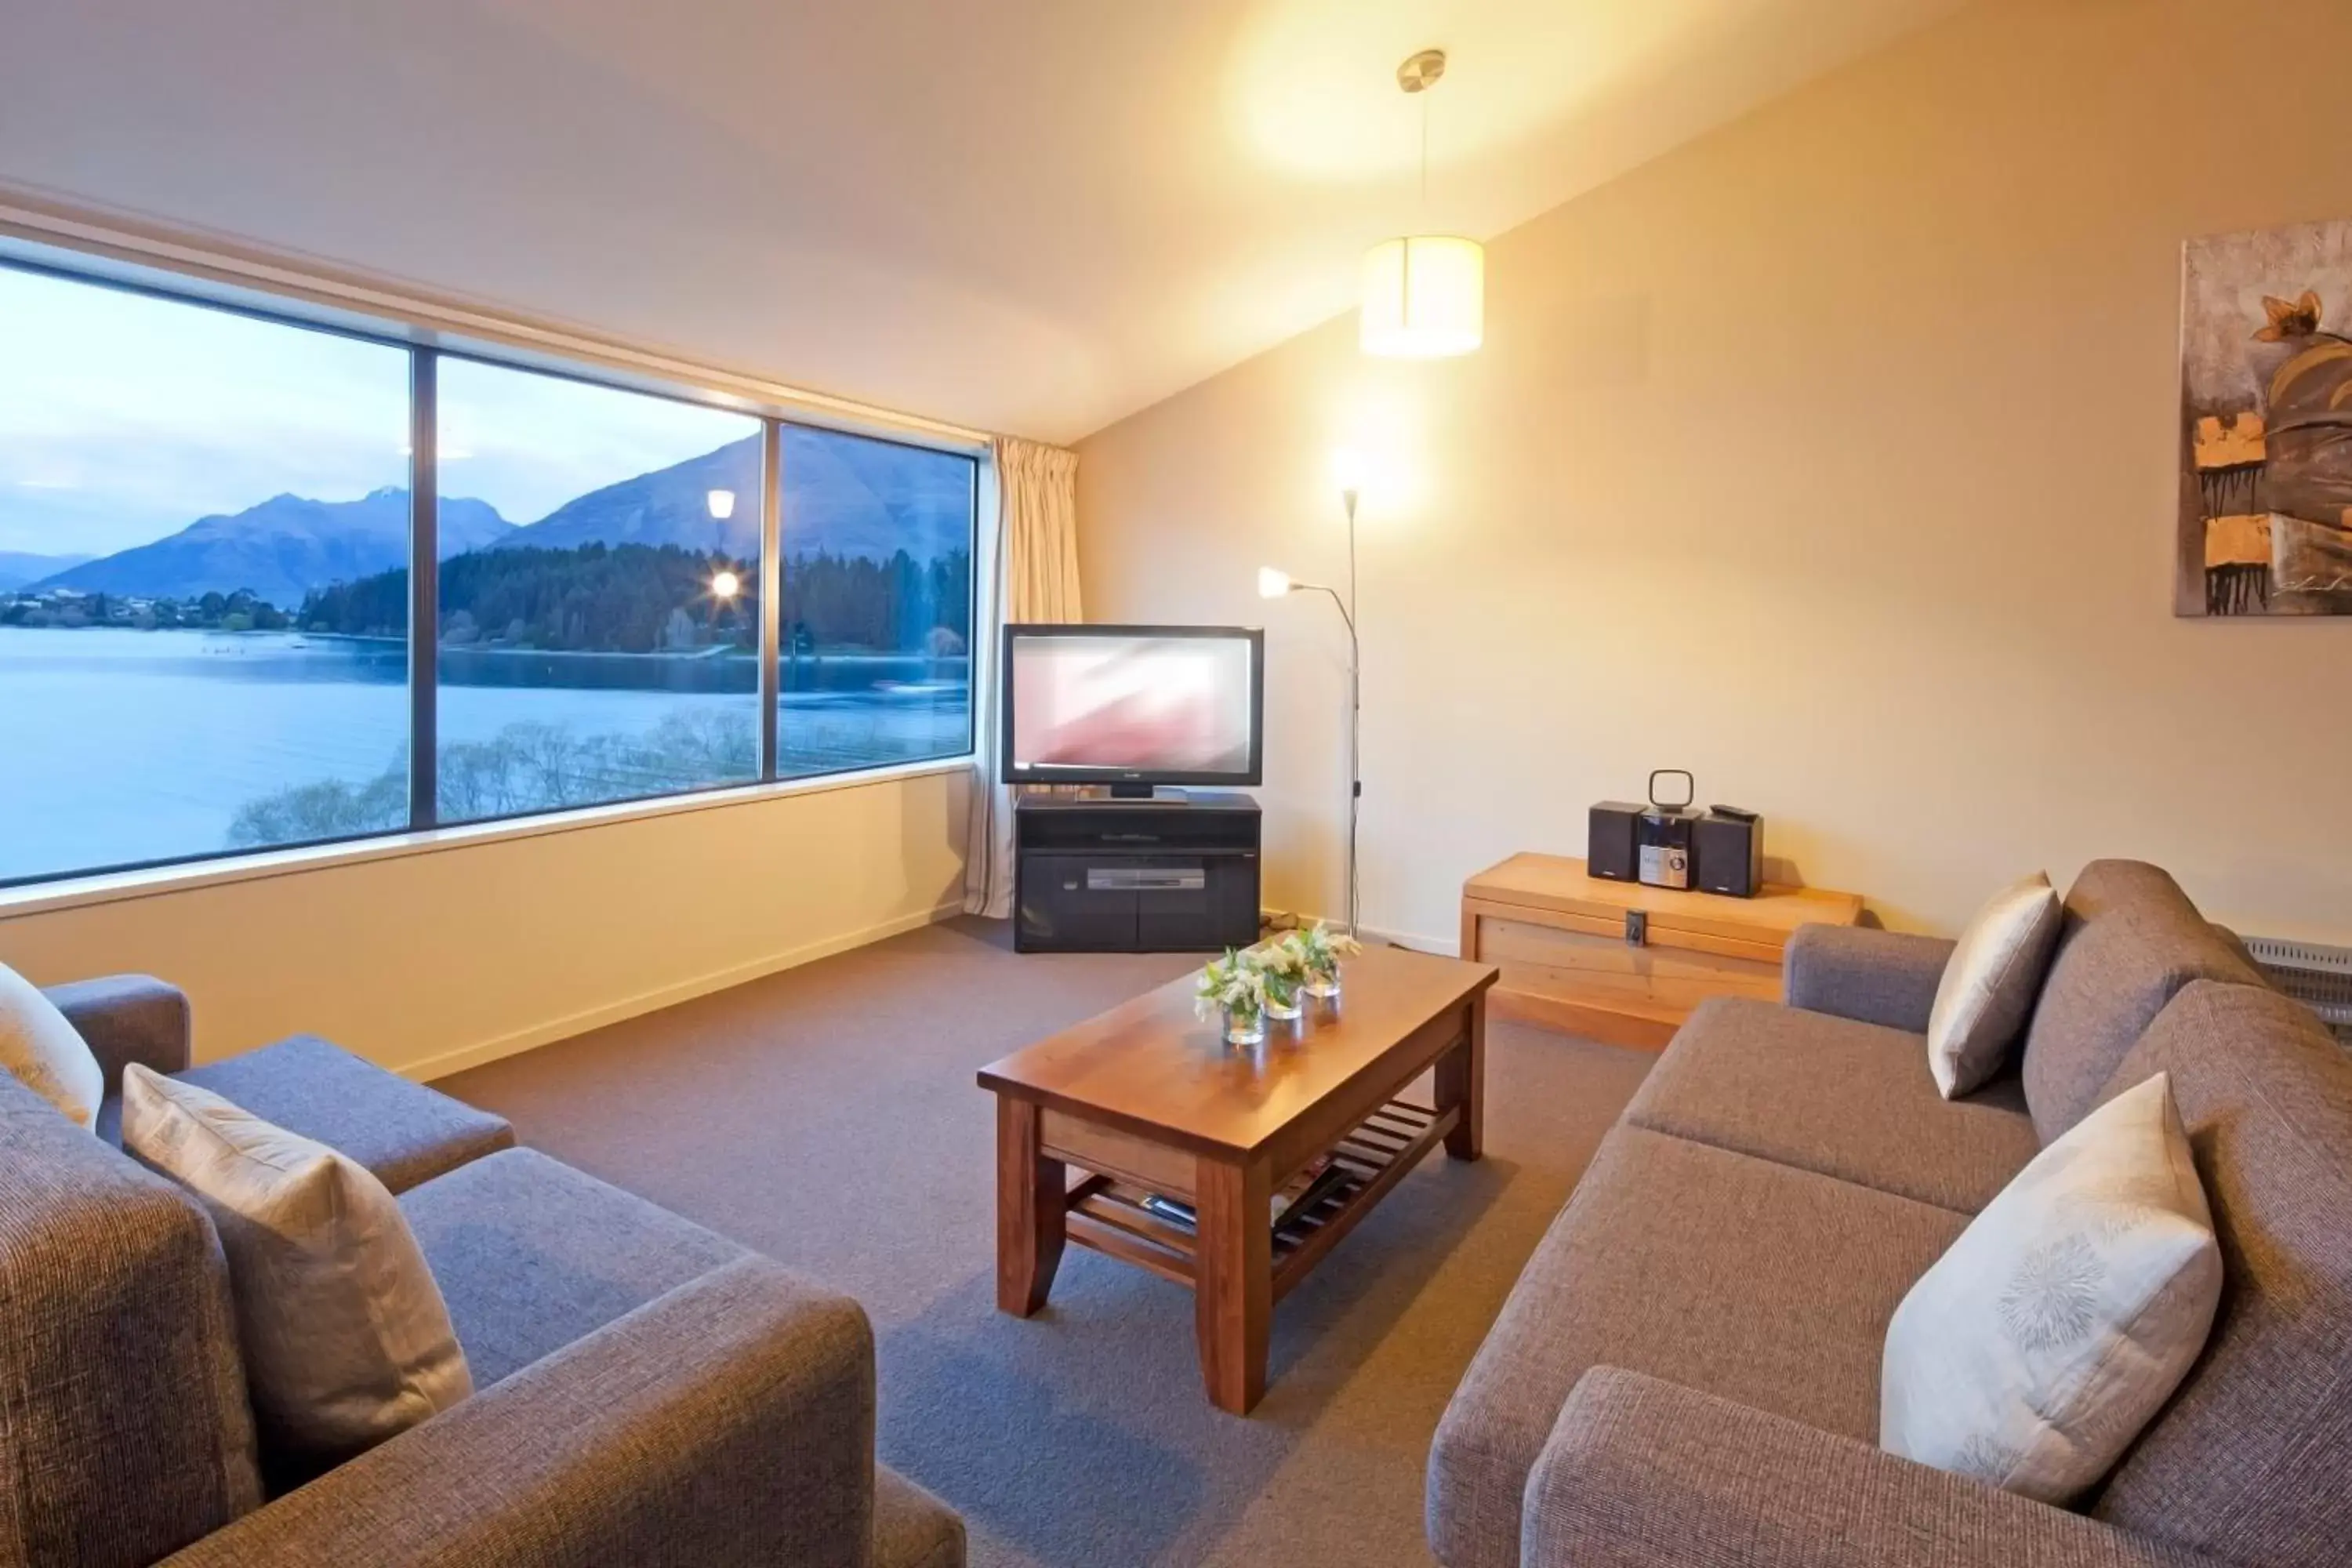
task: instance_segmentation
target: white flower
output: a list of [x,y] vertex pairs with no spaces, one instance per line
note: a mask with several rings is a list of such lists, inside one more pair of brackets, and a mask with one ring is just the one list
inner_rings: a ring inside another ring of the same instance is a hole
[[1250,951],[1257,966],[1266,973],[1282,977],[1294,977],[1305,974],[1310,966],[1310,960],[1302,938],[1294,931]]
[[1248,1015],[1262,1011],[1265,1001],[1265,974],[1250,955],[1229,950],[1223,957],[1204,966],[1196,986],[1195,1015],[1205,1020],[1217,1013],[1229,1010]]
[[1318,921],[1312,928],[1293,936],[1309,971],[1328,975],[1336,973],[1339,957],[1361,952],[1360,943],[1351,935],[1336,931]]

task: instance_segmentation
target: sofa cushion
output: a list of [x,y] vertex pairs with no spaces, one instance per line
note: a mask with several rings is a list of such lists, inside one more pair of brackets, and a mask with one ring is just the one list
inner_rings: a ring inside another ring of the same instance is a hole
[[486,1387],[721,1264],[747,1255],[748,1248],[530,1149],[510,1149],[462,1166],[404,1194],[400,1203],[440,1286],[478,1386]]
[[2180,993],[2126,1058],[2106,1092],[2114,1096],[2157,1071],[2168,1073],[2215,1223],[2225,1270],[2221,1303],[2204,1354],[2171,1402],[2113,1473],[2094,1511],[2113,1523],[2235,1561],[2301,1568],[2342,1563],[2352,1525],[2352,1059],[2300,1005],[2269,989],[2196,983]]
[[2089,861],[2074,879],[2064,901],[2067,910],[2084,920],[2116,908],[2184,902],[2187,897],[2168,872],[2149,862],[2116,858]]
[[194,1190],[212,1216],[229,1262],[231,1289],[266,1476],[275,1490],[290,1489],[465,1399],[473,1386],[441,1295],[391,1193],[355,1162],[321,1143],[282,1130],[213,1092],[131,1063],[124,1073],[123,1131],[126,1150]]
[[211,1222],[188,1193],[91,1137],[16,1081],[0,1074],[0,1561],[27,1568],[126,1568],[151,1563],[256,1508],[261,1497],[254,1439],[224,1257]]
[[320,1037],[299,1036],[172,1075],[218,1095],[276,1125],[329,1146],[362,1164],[395,1194],[467,1162],[515,1143],[513,1130],[504,1119],[394,1074]]
[[1895,1305],[1968,1223],[1955,1212],[1642,1128],[1621,1124],[1606,1137],[1573,1195],[1533,1255],[1441,1420],[1430,1456],[1427,1496],[1429,1540],[1448,1568],[1516,1568],[1526,1479],[1579,1377],[1597,1364],[1641,1371],[1871,1443],[1877,1437],[1880,1344]]
[[5,963],[0,963],[0,1068],[16,1079],[86,1131],[95,1129],[106,1086],[104,1071],[91,1050],[58,1006],[31,983]]
[[1904,1299],[1889,1327],[1883,1363],[1881,1444],[1887,1451],[2053,1504],[2067,1503],[2100,1481],[2179,1384],[2207,1341],[2221,1284],[2221,1264],[2207,1204],[2165,1074],[2159,1073],[2092,1112],[2042,1152],[1978,1217]]
[[1956,1102],[1943,1100],[1929,1071],[1923,1036],[1750,999],[1718,998],[1702,1002],[1653,1068],[1624,1113],[1629,1122],[1972,1215],[1982,1208],[2040,1149],[2013,1073]]
[[2262,978],[2208,923],[2168,875],[2157,867],[2128,861],[2097,861],[2085,868],[2069,893],[2060,942],[2026,1036],[2022,1069],[2026,1099],[2041,1140],[2051,1142],[2086,1114],[2126,1053],[2160,1010],[2186,984],[2200,978],[2261,985]]
[[1996,1076],[2005,1065],[2034,1005],[2062,921],[2062,905],[2046,875],[2039,871],[1998,891],[1969,922],[1939,983],[1927,1030],[1930,1069],[1946,1099],[1955,1099],[1973,1091]]

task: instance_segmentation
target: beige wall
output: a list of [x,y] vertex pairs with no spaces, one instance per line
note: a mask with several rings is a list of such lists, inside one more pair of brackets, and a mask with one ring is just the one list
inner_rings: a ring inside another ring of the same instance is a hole
[[2251,931],[2352,942],[2352,850],[2340,798],[2352,781],[2352,622],[2203,624],[2170,616],[2179,247],[2184,236],[2352,214],[2352,100],[2334,62],[2352,54],[2352,7],[2315,0],[2234,8],[2153,0],[1980,6],[1541,217],[1491,247],[1486,348],[1473,358],[1417,367],[1361,361],[1348,320],[1329,324],[1090,438],[1081,447],[1082,547],[1089,615],[1098,619],[1264,622],[1269,628],[1269,902],[1337,909],[1341,641],[1328,603],[1254,599],[1261,560],[1328,581],[1344,557],[1327,454],[1355,441],[1390,470],[1364,510],[1366,924],[1446,941],[1465,874],[1521,847],[1580,854],[1588,803],[1639,795],[1652,766],[1694,769],[1701,797],[1763,810],[1771,850],[1813,884],[1860,889],[1892,926],[1953,929],[1996,882],[2039,865],[2063,879],[2095,855],[2145,856],[2170,866],[2210,911]]
[[433,1077],[919,925],[961,900],[967,771],[958,770],[794,794],[40,912],[0,912],[0,958],[43,984],[113,971],[149,971],[182,984],[194,997],[199,1058],[223,1057],[299,1030],[322,1034],[383,1064],[421,1077]]

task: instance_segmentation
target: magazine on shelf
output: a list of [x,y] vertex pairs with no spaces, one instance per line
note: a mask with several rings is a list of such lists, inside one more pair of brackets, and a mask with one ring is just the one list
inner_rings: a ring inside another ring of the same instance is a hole
[[[1349,1179],[1347,1169],[1328,1153],[1311,1162],[1270,1200],[1270,1226],[1276,1229],[1294,1213],[1306,1213]],[[1141,1200],[1141,1206],[1157,1217],[1190,1231],[1197,1227],[1196,1211],[1192,1203],[1158,1194],[1148,1194]]]

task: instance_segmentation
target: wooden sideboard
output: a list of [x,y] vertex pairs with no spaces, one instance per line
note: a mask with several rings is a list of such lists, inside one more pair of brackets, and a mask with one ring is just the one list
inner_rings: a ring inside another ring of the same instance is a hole
[[1699,1001],[1717,994],[1780,999],[1783,950],[1791,931],[1805,923],[1856,924],[1864,905],[1859,894],[1770,884],[1748,900],[1593,878],[1582,859],[1523,852],[1471,878],[1463,889],[1461,956],[1498,966],[1502,977],[1488,999],[1493,1011],[1613,1044],[1661,1049]]

